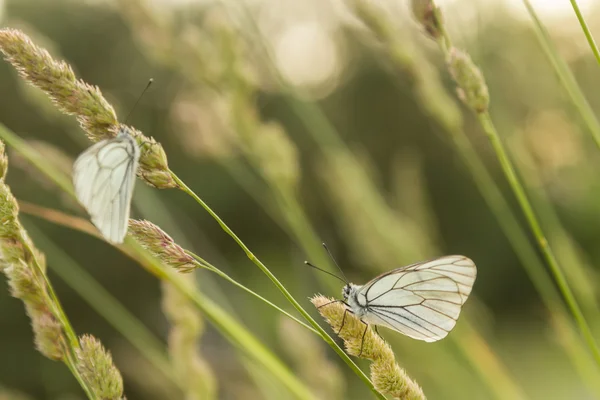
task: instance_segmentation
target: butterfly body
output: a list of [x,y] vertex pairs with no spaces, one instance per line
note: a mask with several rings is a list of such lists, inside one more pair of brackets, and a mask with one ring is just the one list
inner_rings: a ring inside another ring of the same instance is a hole
[[122,243],[127,231],[131,202],[140,155],[140,149],[136,141],[130,133],[128,128],[122,126],[116,137],[104,140],[95,144],[82,153],[74,163],[73,172],[73,178],[76,197],[90,215],[92,221],[104,237],[111,243]]
[[344,300],[347,305],[351,311],[354,315],[362,320],[367,317],[368,311],[366,303],[359,301],[358,295],[360,290],[363,286],[350,283],[343,287],[342,293]]
[[343,288],[342,294],[349,311],[366,323],[386,327],[416,339],[431,342],[444,338],[455,325],[463,304],[468,298],[476,277],[476,266],[469,258],[462,256],[446,256],[436,259],[414,264],[396,269],[381,275],[362,286],[349,283]]

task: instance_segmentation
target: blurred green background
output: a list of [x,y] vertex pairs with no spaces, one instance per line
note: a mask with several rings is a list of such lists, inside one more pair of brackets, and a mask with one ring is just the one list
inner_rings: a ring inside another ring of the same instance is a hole
[[[57,58],[66,60],[81,79],[100,88],[123,122],[150,77],[155,80],[127,122],[164,145],[172,169],[221,216],[308,310],[314,311],[307,298],[316,293],[340,297],[341,284],[303,266],[304,259],[331,268],[318,242],[326,241],[349,279],[360,284],[391,268],[446,254],[465,254],[479,266],[476,284],[455,331],[438,344],[421,343],[382,328],[382,335],[392,343],[398,362],[422,386],[429,399],[477,399],[500,398],[570,399],[596,398],[600,374],[571,324],[546,307],[455,148],[443,118],[464,118],[463,129],[506,197],[522,228],[527,228],[486,137],[470,113],[454,100],[453,86],[438,50],[412,19],[406,1],[370,2],[389,25],[397,42],[382,44],[342,1],[256,0],[252,1],[62,0],[0,0],[0,26],[21,29]],[[600,154],[537,41],[531,20],[520,1],[454,1],[440,2],[455,45],[468,51],[487,79],[493,117],[553,246],[596,337],[600,336],[598,277],[600,221]],[[128,399],[177,399],[185,396],[110,325],[53,268],[53,263],[85,270],[166,345],[170,326],[161,309],[164,293],[159,282],[109,245],[86,235],[25,214],[21,217],[38,247],[47,254],[51,280],[77,332],[94,334],[110,350],[123,375]],[[204,294],[229,310],[292,368],[320,398],[361,399],[371,395],[326,344],[284,320],[267,306],[204,270],[194,275]],[[154,190],[138,182],[131,216],[152,220],[184,245],[287,310],[292,308],[236,245],[194,201],[177,190]],[[34,351],[30,326],[21,302],[10,297],[4,280],[0,281],[0,387],[0,398],[17,398],[9,390],[37,399],[75,399],[84,397],[68,369]],[[40,91],[25,84],[7,62],[0,62],[0,121],[56,161],[70,166],[68,157],[74,157],[89,144],[73,117],[61,115]],[[217,379],[217,399],[286,398],[290,395],[207,324],[198,344],[199,352]],[[600,71],[566,0],[562,8],[551,2],[538,2],[538,10],[563,60],[570,66],[593,109],[600,101],[598,82]],[[85,213],[16,154],[11,154],[8,182],[18,199],[84,217]],[[600,8],[592,2],[581,2],[594,32],[600,33]],[[293,102],[275,77],[280,74],[298,96]],[[261,56],[265,46],[271,50],[273,66]],[[435,118],[436,99],[444,117]],[[338,132],[332,134],[322,117]]]

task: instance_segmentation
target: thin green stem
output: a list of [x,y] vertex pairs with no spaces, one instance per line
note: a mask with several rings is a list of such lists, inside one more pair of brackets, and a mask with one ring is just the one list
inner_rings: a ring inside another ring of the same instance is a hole
[[[583,310],[584,314],[600,316],[600,310],[598,306],[596,285],[594,281],[589,279],[589,262],[585,258],[581,250],[563,224],[542,182],[541,172],[535,161],[527,151],[522,151],[518,161],[528,166],[524,171],[523,177],[526,187],[528,196],[545,228],[548,233],[549,242],[559,249],[558,257],[562,263],[572,266],[565,273],[576,293]],[[599,321],[595,318],[591,318],[592,331],[599,332]]]
[[557,75],[560,82],[567,93],[588,129],[598,147],[600,147],[600,124],[593,110],[588,102],[569,67],[566,63],[560,56],[556,48],[553,44],[548,32],[531,4],[530,0],[522,0],[534,23],[535,31],[536,35],[541,46]]
[[[374,35],[383,44],[387,58],[405,75],[409,73],[416,96],[422,107],[446,132],[453,142],[457,152],[486,203],[494,215],[500,227],[504,233],[549,312],[562,318],[572,324],[558,290],[542,261],[539,257],[525,230],[520,224],[504,196],[493,179],[487,167],[466,134],[461,114],[455,102],[446,94],[438,74],[426,67],[427,59],[416,46],[412,47],[407,40],[385,25],[384,15],[376,14],[366,6],[361,10],[367,25],[378,23],[375,27]],[[469,336],[475,337],[473,332],[464,330],[460,333],[468,332],[466,341],[462,335],[454,336],[464,354],[483,379],[499,398],[512,397],[501,390],[505,388],[518,387],[514,384],[497,383],[501,381],[512,382],[508,373],[501,377],[497,374],[491,373],[487,365],[495,365],[497,371],[505,371],[498,362],[489,357],[490,351],[484,351],[482,360],[489,358],[488,362],[483,368],[477,363],[478,355],[468,351]],[[469,324],[468,320],[462,324]],[[365,4],[358,0],[359,4]]]
[[89,399],[96,400],[101,400],[96,396],[95,392],[91,390],[81,376],[77,368],[77,363],[74,355],[66,352],[66,358],[64,362],[67,366],[86,394]]
[[599,372],[598,367],[590,356],[585,345],[580,342],[580,336],[576,330],[572,328],[570,322],[562,314],[552,315],[552,322],[558,334],[557,339],[564,347],[568,349],[568,353],[575,368],[583,378],[583,380],[590,390],[596,394],[597,398],[600,398],[600,381],[598,377]]
[[194,253],[190,251],[186,250],[185,252],[196,260],[199,268],[204,268],[218,275],[236,286],[249,293],[288,317],[312,332],[318,335],[318,332],[313,328],[287,312],[270,301],[229,276],[229,275],[214,266],[210,263]]
[[[441,89],[443,85],[438,74],[422,66],[429,61],[418,50],[403,42],[403,38],[396,36],[392,29],[380,29],[378,39],[386,45],[387,59],[395,64],[398,70],[410,75],[411,79],[415,83],[413,88],[422,108],[445,130],[447,135],[452,141],[458,154],[486,203],[494,215],[498,223],[542,298],[548,310],[555,311],[560,309],[566,312],[559,293],[529,239],[524,228],[520,224],[502,192],[498,187],[487,167],[469,139],[465,131],[462,116],[455,102]],[[421,82],[435,83],[440,87],[439,91],[432,91],[429,86],[424,86]],[[402,57],[393,57],[392,54],[402,54]],[[375,15],[372,19],[379,18],[384,16]],[[445,110],[444,114],[439,110]]]
[[[237,348],[262,365],[294,394],[297,399],[314,399],[313,395],[291,372],[287,367],[245,328],[217,305],[208,299],[201,296],[199,291],[191,287],[174,272],[169,269],[165,268],[133,240],[127,239],[127,245],[118,247],[123,251],[137,260],[158,278],[167,280],[191,300],[215,327]],[[74,197],[72,185],[68,179],[36,151],[24,141],[1,124],[0,125],[0,137],[27,159],[30,163],[67,193]]]
[[29,245],[25,244],[32,257],[36,270],[43,280],[43,285],[47,288],[54,314],[60,321],[63,329],[69,341],[69,346],[73,351],[79,348],[79,342],[74,330],[63,309],[50,281],[45,272],[40,265],[35,254]]
[[35,253],[25,239],[23,242],[31,256],[35,267],[37,271],[37,275],[42,277],[43,285],[47,288],[51,307],[54,315],[61,323],[62,329],[66,336],[67,343],[64,343],[65,349],[64,362],[69,368],[76,379],[89,398],[94,400],[98,398],[89,387],[87,382],[82,378],[77,369],[76,350],[80,347],[78,338],[69,320],[66,315],[49,279],[46,273],[40,265]]
[[600,66],[600,51],[593,37],[583,16],[576,0],[570,0],[573,9],[583,31],[590,48],[592,51],[597,62]]
[[507,179],[515,195],[546,261],[565,300],[569,309],[573,315],[597,363],[600,364],[600,351],[595,341],[595,339],[588,325],[577,301],[553,252],[549,245],[544,233],[521,184],[517,176],[514,168],[502,143],[488,112],[477,114],[479,121],[484,131],[490,140]]
[[160,279],[167,280],[194,303],[198,308],[237,348],[246,353],[261,364],[275,376],[299,399],[313,399],[314,397],[303,384],[299,382],[286,366],[241,325],[209,299],[203,297],[187,282],[168,266],[163,266],[160,262],[150,255],[134,240],[126,237],[126,245],[131,251],[127,253],[135,259],[151,273]]
[[55,244],[44,234],[34,226],[29,225],[28,229],[51,259],[56,260],[50,264],[50,268],[77,293],[100,315],[136,348],[141,354],[170,380],[177,385],[179,381],[170,367],[170,363],[164,350],[164,344],[145,327],[143,323],[132,314],[88,273],[82,268],[63,250]]
[[[271,187],[274,194],[275,201],[280,209],[287,223],[288,229],[301,246],[304,252],[311,257],[311,262],[315,263],[323,269],[326,264],[329,270],[335,274],[339,273],[332,264],[332,261],[323,251],[322,243],[310,222],[310,220],[299,202],[297,197],[289,190],[283,190],[277,187]],[[338,281],[335,281],[320,272],[317,276],[321,285],[329,290],[339,291]]]
[[[507,180],[516,197],[545,260],[549,267],[563,297],[596,361],[600,366],[600,351],[589,326],[558,262],[546,238],[536,215],[522,185],[517,176],[513,165],[492,121],[488,111],[476,112],[477,118],[480,124],[491,143]],[[443,23],[440,27],[441,36],[437,41],[445,57],[449,57],[452,43]],[[438,9],[431,0],[438,21],[443,21]]]
[[[136,188],[136,194],[133,199],[133,205],[144,219],[151,220],[161,227],[173,237],[177,238],[177,242],[185,248],[193,248],[197,246],[222,261],[222,265],[227,265],[226,261],[202,231],[196,228],[191,232],[184,233],[183,228],[177,220],[177,211],[166,205],[158,192],[146,185],[141,185]],[[205,273],[195,274],[194,278],[196,282],[191,282],[195,286],[199,286],[203,296],[208,297],[217,303],[233,318],[239,318],[239,309],[234,307],[231,303],[231,298],[224,293],[215,281],[219,278],[206,271]],[[259,371],[264,376],[272,382],[269,371],[262,371],[255,361],[246,356],[240,358],[248,373]],[[263,388],[264,382],[255,380],[255,385],[259,388]],[[185,298],[191,307],[195,307],[194,303]],[[189,241],[193,238],[194,245]]]
[[531,244],[527,235],[512,212],[503,194],[495,184],[487,168],[464,133],[462,131],[460,135],[454,135],[453,138],[463,161],[467,166],[482,196],[494,214],[500,226],[526,270],[530,278],[548,309],[553,312],[559,311],[564,308],[561,298],[543,264],[536,253],[535,249]]
[[[179,289],[181,285],[187,285],[189,287],[184,294],[197,306],[203,302],[203,298],[198,296],[198,292],[177,274],[173,272],[170,266],[163,266],[159,261],[144,253],[145,252],[133,239],[130,243],[135,243],[135,246],[120,246],[119,249],[128,256],[141,263],[147,270],[160,279],[167,281],[175,286]],[[213,320],[209,314],[206,318],[214,324],[218,329],[224,326],[231,328],[234,326],[230,323]],[[241,336],[237,333],[223,332],[229,338],[237,339]],[[81,227],[67,224],[62,225],[90,234],[88,230],[81,230]],[[224,311],[216,309],[216,303],[210,308],[215,311],[217,315],[226,314]],[[199,267],[210,269],[214,268],[216,273],[217,268],[209,264],[210,266],[199,265]],[[258,358],[257,361],[271,367],[273,362],[265,362]],[[241,349],[245,349],[239,342],[232,343]],[[51,222],[61,224],[61,221],[52,218]],[[244,343],[253,343],[242,336]],[[96,237],[102,239],[100,236],[94,235]],[[191,293],[195,293],[193,299]],[[205,311],[201,307],[199,311]],[[229,319],[234,320],[230,315]],[[254,353],[249,352],[250,356]],[[313,329],[307,326],[308,329]]]
[[[68,274],[59,266],[59,275],[70,284],[78,284],[74,289],[81,295],[92,296],[93,300],[87,299],[98,311],[102,315],[116,326],[118,322],[117,313],[119,318],[128,319],[128,315],[122,313],[127,311],[100,286],[94,282],[92,277],[81,271],[75,271],[76,267],[71,267]],[[250,289],[191,251],[185,250],[188,254],[197,260],[197,268],[203,268],[220,276],[254,296],[314,333],[318,333],[313,328]],[[70,216],[59,211],[37,206],[24,202],[20,202],[23,212],[69,228],[89,233],[73,221],[79,222],[78,218]],[[140,322],[136,321],[139,325],[137,329],[132,326],[126,328],[136,331],[136,335],[128,334],[123,335],[130,338],[139,336],[149,340],[146,344],[143,340],[137,340],[136,345],[157,348],[162,347],[154,337],[146,337],[139,329],[145,329]],[[57,252],[64,264],[73,266],[74,261],[67,256],[63,251],[49,243],[46,247],[51,247]],[[116,310],[114,315],[104,314],[104,309]],[[87,221],[81,219],[82,225],[88,225]],[[48,216],[51,212],[53,217]],[[95,236],[101,238],[100,234]]]
[[[302,123],[306,127],[308,132],[317,144],[319,149],[325,156],[329,158],[332,150],[340,151],[347,157],[353,159],[356,165],[360,165],[341,139],[336,129],[323,112],[318,105],[304,100],[297,95],[296,90],[286,82],[279,72],[272,60],[271,53],[255,21],[247,10],[242,10],[240,14],[249,28],[254,34],[253,44],[259,47],[259,51],[262,53],[260,60],[277,83],[286,101]],[[224,3],[232,4],[233,7],[232,1],[220,0]],[[242,8],[246,6],[242,3],[237,3]],[[358,173],[364,173],[361,169]]]
[[364,373],[349,357],[326,332],[294,298],[280,281],[271,272],[250,250],[243,242],[207,204],[188,187],[176,174],[172,173],[172,177],[182,190],[189,195],[209,213],[221,227],[239,246],[244,251],[247,256],[261,271],[267,275],[277,288],[281,291],[284,296],[296,309],[313,327],[318,333],[334,350],[355,373],[356,373],[378,398],[385,399],[374,387],[371,381]]

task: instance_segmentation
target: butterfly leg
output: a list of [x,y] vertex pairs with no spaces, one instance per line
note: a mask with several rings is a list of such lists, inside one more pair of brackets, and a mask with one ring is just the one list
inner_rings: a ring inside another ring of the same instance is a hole
[[327,303],[321,305],[316,308],[319,309],[323,307],[327,306],[334,303],[343,302],[343,300],[335,300],[331,301]]
[[341,325],[337,333],[335,334],[339,335],[341,332],[344,326],[347,313],[349,312],[349,309],[345,309],[344,314],[343,316]]
[[361,347],[360,351],[358,355],[359,358],[362,354],[366,333],[369,327],[369,324],[368,324],[362,320],[360,320],[365,326],[365,331],[364,329],[361,341]]
[[376,325],[374,325],[374,330],[378,336],[382,339],[384,338],[381,335],[378,331],[378,326]]

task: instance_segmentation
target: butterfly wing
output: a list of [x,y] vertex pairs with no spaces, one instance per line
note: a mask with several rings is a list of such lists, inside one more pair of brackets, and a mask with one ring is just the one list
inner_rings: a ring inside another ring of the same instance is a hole
[[139,147],[133,138],[128,135],[119,135],[119,136],[96,143],[80,155],[74,163],[73,176],[76,197],[89,213],[94,224],[108,241],[114,243],[122,243],[127,231],[131,202],[140,153]]
[[430,342],[442,339],[454,328],[462,307],[470,293],[476,277],[476,267],[471,260],[463,256],[448,256],[400,268],[377,277],[360,288],[357,294],[357,301],[366,311],[363,318],[366,322],[387,327],[419,340]]

